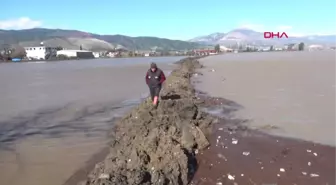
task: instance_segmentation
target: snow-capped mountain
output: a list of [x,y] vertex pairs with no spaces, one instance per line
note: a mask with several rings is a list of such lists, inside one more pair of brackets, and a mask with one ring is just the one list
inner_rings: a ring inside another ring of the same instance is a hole
[[194,38],[188,41],[195,42],[215,42],[222,38],[223,36],[224,38],[225,33],[213,33],[211,34],[206,36],[202,36]]
[[275,44],[287,44],[292,43],[303,42],[309,44],[317,44],[336,45],[336,35],[314,35],[299,37],[295,37],[288,35],[288,39],[284,37],[280,39],[276,38],[272,39],[264,39],[264,33],[255,31],[250,29],[235,29],[231,31],[226,33],[219,33],[219,32],[204,36],[199,36],[188,41],[203,43],[208,44],[234,44],[238,42],[242,42],[248,44],[262,45]]

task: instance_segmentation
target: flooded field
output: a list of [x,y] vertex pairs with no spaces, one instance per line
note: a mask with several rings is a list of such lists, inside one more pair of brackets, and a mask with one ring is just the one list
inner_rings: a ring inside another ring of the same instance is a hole
[[70,177],[81,168],[84,167],[93,154],[99,153],[106,145],[108,132],[112,126],[114,121],[121,117],[124,113],[137,104],[148,95],[144,77],[150,62],[156,62],[167,74],[172,68],[171,63],[181,59],[181,57],[165,57],[159,58],[122,59],[69,61],[48,63],[13,63],[0,65],[0,178],[1,184],[22,185],[59,185],[69,181]]
[[202,70],[203,76],[196,77],[201,83],[197,83],[197,88],[208,93],[212,96],[225,98],[234,101],[243,107],[234,115],[249,122],[246,122],[250,127],[260,129],[272,134],[312,141],[324,144],[335,146],[335,51],[315,51],[313,52],[278,52],[256,53],[244,53],[213,56],[202,59],[203,64],[207,67]]

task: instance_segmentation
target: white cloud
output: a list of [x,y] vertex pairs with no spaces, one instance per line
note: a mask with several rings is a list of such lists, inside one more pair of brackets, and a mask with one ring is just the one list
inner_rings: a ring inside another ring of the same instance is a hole
[[42,22],[37,20],[33,20],[28,17],[22,17],[20,18],[4,20],[0,20],[0,29],[15,29],[13,30],[20,29],[28,29],[32,28],[41,27],[42,26]]

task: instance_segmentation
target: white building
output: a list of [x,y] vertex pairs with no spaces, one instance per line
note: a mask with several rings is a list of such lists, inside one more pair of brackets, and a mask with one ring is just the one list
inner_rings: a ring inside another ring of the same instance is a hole
[[46,47],[44,46],[40,46],[36,47],[26,47],[24,48],[26,52],[26,56],[29,58],[37,59],[41,60],[45,60],[46,52]]
[[324,47],[321,45],[311,45],[308,47],[309,51],[320,50],[322,50]]
[[101,54],[99,53],[101,52],[93,52],[93,54],[95,58],[99,58]]
[[233,49],[225,47],[226,46],[220,46],[220,51],[227,52],[232,52],[233,50]]
[[77,57],[77,51],[83,51],[81,50],[60,50],[58,51],[57,52],[57,56],[62,55],[69,57]]
[[62,55],[64,55],[71,58],[71,57],[82,58],[91,58],[91,57],[93,58],[94,56],[92,51],[80,50],[61,50],[57,51],[57,56]]

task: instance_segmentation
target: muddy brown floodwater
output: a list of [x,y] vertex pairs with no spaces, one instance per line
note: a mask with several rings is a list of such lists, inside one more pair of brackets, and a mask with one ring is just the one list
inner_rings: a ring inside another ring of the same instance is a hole
[[335,51],[318,51],[316,52],[284,52],[262,53],[232,54],[204,58],[201,63],[205,66],[194,78],[194,82],[197,89],[204,92],[198,92],[198,97],[205,101],[204,110],[217,117],[217,122],[214,126],[209,148],[198,155],[199,167],[191,184],[206,185],[210,184],[237,185],[335,185],[335,177]]
[[79,171],[85,172],[85,167],[98,161],[91,160],[93,155],[97,154],[98,158],[108,141],[107,134],[115,121],[131,108],[140,103],[142,98],[146,97],[148,90],[144,82],[144,76],[151,61],[156,62],[164,71],[169,72],[173,66],[169,65],[182,57],[148,58],[136,59],[121,59],[69,61],[46,63],[18,63],[0,64],[0,180],[0,184],[13,185],[59,185],[69,181],[71,185],[73,173],[80,176]]
[[244,53],[220,55],[208,57],[200,60],[206,67],[200,71],[204,74],[196,78],[202,83],[195,84],[197,89],[207,92],[210,96],[226,98],[236,102],[243,107],[234,113],[236,117],[250,120],[246,124],[250,127],[259,129],[272,127],[278,129],[263,129],[268,133],[281,136],[297,138],[329,145],[335,146],[335,55],[335,51],[331,50],[330,51],[278,52],[252,53]]
[[[269,135],[255,130],[251,130],[241,124],[247,120],[235,119],[223,116],[218,118],[216,124],[213,125],[213,132],[210,140],[211,146],[207,149],[199,153],[197,157],[199,166],[191,185],[198,185],[219,184],[228,185],[328,185],[335,184],[335,148],[331,146],[327,146],[315,143],[274,136]],[[219,98],[211,98],[204,96],[202,98],[206,103],[206,111],[220,113],[223,115],[229,115],[240,107],[234,102]]]

